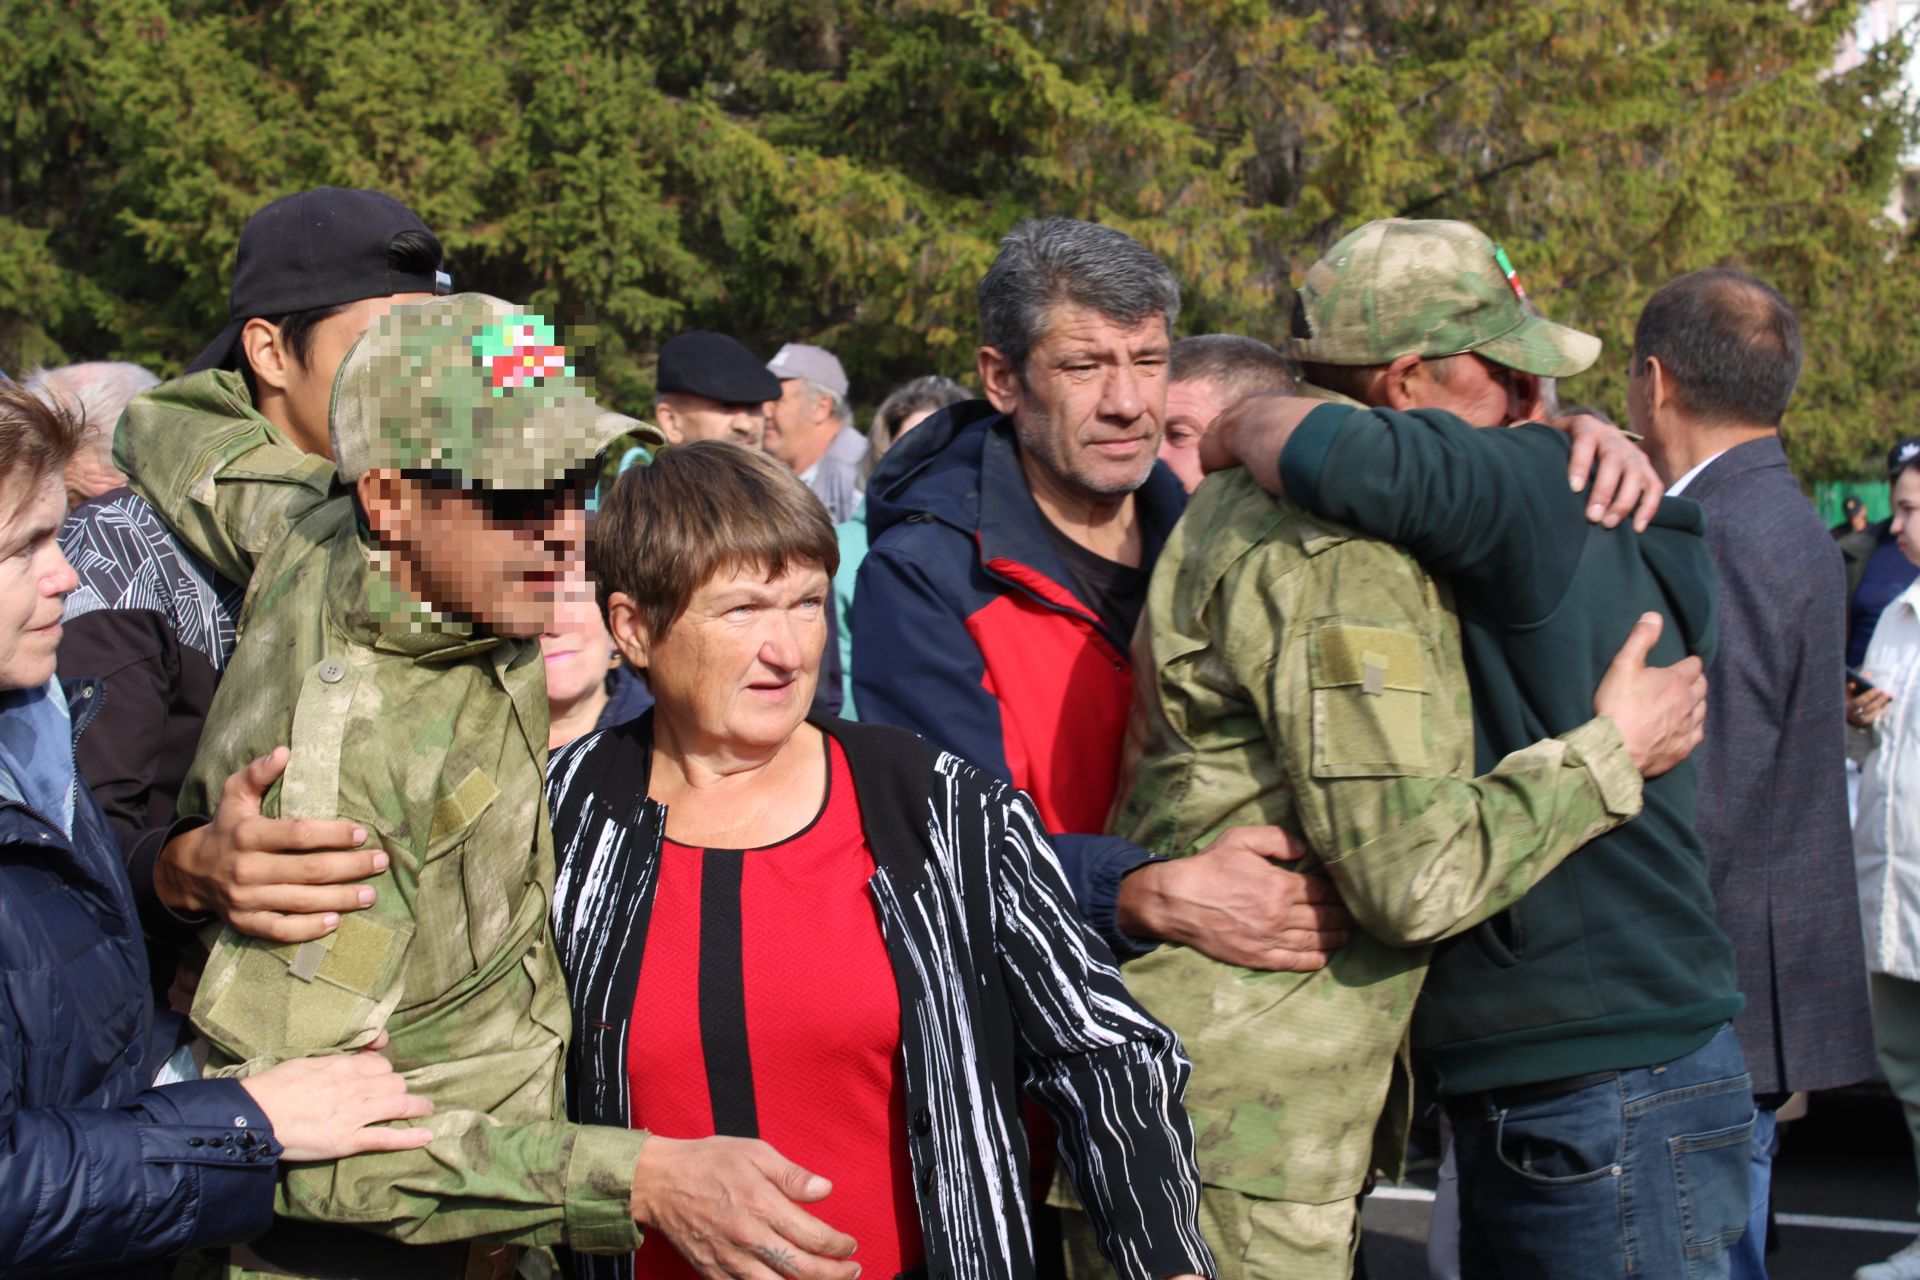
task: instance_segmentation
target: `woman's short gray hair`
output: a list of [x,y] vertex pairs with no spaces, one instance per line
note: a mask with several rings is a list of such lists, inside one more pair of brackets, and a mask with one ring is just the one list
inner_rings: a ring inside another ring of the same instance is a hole
[[1135,325],[1158,313],[1171,331],[1179,313],[1180,287],[1168,267],[1135,239],[1109,226],[1073,219],[1051,218],[1021,222],[1001,241],[999,252],[977,289],[982,344],[1001,352],[1024,379],[1030,351],[1042,340],[1051,309],[1062,303],[1076,303],[1120,324]]

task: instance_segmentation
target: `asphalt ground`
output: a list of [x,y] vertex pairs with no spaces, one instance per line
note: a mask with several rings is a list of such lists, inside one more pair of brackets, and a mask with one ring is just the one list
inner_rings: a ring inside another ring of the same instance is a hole
[[[1770,1280],[1849,1280],[1855,1267],[1887,1257],[1920,1234],[1914,1210],[1920,1195],[1912,1152],[1898,1104],[1882,1091],[1851,1091],[1812,1097],[1808,1116],[1784,1130],[1773,1182],[1778,1244],[1768,1258]],[[1381,1188],[1369,1199],[1365,1212],[1363,1249],[1368,1280],[1428,1280],[1425,1247],[1433,1174],[1429,1171],[1414,1174],[1405,1186]]]

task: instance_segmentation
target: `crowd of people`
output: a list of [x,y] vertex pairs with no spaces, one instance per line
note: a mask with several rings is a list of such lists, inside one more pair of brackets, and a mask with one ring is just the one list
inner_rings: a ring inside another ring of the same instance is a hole
[[[178,379],[104,363],[0,381],[0,1269],[11,1275],[655,1278],[1339,1280],[1358,1274],[1361,1200],[1404,1169],[1415,1114],[1436,1115],[1446,1155],[1429,1256],[1435,1278],[1764,1277],[1772,1157],[1793,1096],[1885,1075],[1920,1149],[1920,824],[1904,803],[1920,765],[1920,436],[1892,446],[1890,521],[1827,530],[1791,475],[1779,436],[1804,356],[1792,306],[1753,275],[1709,267],[1664,284],[1635,320],[1625,431],[1597,410],[1560,410],[1556,383],[1592,367],[1602,343],[1539,313],[1503,248],[1466,223],[1385,219],[1351,230],[1308,270],[1285,317],[1286,349],[1230,333],[1178,338],[1180,283],[1148,249],[1112,227],[1056,217],[1016,225],[979,284],[978,392],[935,374],[892,388],[863,432],[841,359],[797,340],[764,361],[734,335],[694,330],[663,343],[646,420],[601,405],[549,321],[528,306],[456,289],[436,235],[386,194],[323,187],[271,202],[242,231],[226,327]],[[1857,1279],[1920,1280],[1920,1240]]]

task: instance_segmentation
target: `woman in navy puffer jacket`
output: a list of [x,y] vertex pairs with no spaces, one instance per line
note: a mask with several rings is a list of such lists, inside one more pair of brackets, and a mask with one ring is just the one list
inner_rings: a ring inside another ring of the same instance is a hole
[[75,425],[0,378],[0,1275],[165,1274],[161,1259],[188,1249],[245,1239],[270,1225],[277,1160],[331,1158],[363,1150],[424,1143],[426,1130],[367,1127],[429,1111],[375,1053],[285,1063],[243,1081],[193,1080],[151,1087],[176,1045],[179,1019],[153,1010],[145,949],[117,842],[87,787],[77,784],[70,741],[100,702],[100,686],[81,681],[66,695],[52,679],[63,599],[76,581],[54,538],[67,508],[60,470],[79,439]]

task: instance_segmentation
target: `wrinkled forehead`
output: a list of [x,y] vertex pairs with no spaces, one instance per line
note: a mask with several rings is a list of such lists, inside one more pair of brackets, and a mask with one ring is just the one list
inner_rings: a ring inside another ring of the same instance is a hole
[[1048,308],[1035,349],[1060,350],[1072,348],[1124,353],[1136,358],[1151,354],[1165,354],[1172,344],[1165,312],[1156,311],[1137,318],[1116,317],[1074,300],[1057,301]]

